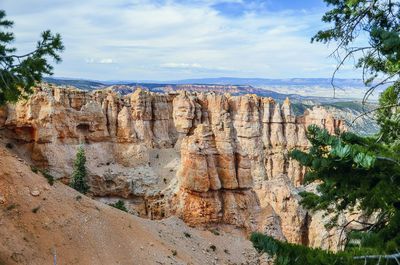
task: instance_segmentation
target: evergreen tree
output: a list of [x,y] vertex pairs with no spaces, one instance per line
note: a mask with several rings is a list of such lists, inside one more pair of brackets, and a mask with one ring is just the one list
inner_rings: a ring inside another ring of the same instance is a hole
[[380,126],[380,132],[378,138],[380,142],[383,142],[397,150],[398,154],[400,151],[400,106],[400,83],[396,82],[395,84],[387,88],[381,95],[379,100],[380,108],[377,109],[377,121]]
[[[372,217],[369,222],[361,222],[359,228],[350,232],[348,238],[342,238],[342,243],[346,246],[344,250],[337,253],[315,249],[277,241],[270,237],[260,234],[253,234],[251,238],[255,247],[276,257],[276,265],[303,264],[323,265],[328,264],[379,264],[377,260],[384,260],[381,264],[398,264],[395,258],[400,259],[400,157],[397,142],[391,140],[393,130],[382,130],[379,135],[370,137],[361,137],[349,132],[345,132],[335,135],[330,135],[326,130],[313,125],[308,128],[307,137],[312,145],[308,151],[293,150],[290,155],[308,169],[305,178],[305,184],[313,182],[319,183],[316,193],[308,192],[302,192],[302,205],[311,210],[320,210],[333,215],[329,226],[336,226],[339,214],[346,210],[353,210],[362,211],[365,217]],[[352,239],[356,239],[361,243],[355,246],[351,244]],[[400,128],[390,123],[389,127],[394,127],[398,132]],[[383,128],[387,122],[382,116]],[[391,120],[392,116],[388,114],[387,119]],[[397,111],[390,111],[394,116]]]
[[64,50],[60,34],[53,34],[48,29],[41,34],[41,39],[37,42],[36,49],[28,53],[21,55],[15,54],[16,48],[8,46],[13,42],[15,38],[13,32],[6,32],[13,26],[13,22],[5,19],[6,15],[5,10],[0,10],[0,106],[8,102],[17,102],[21,97],[25,97],[32,92],[31,87],[42,80],[43,75],[51,75],[53,68],[48,62],[48,58],[52,58],[57,63],[61,61],[59,53]]
[[[318,193],[301,192],[303,198],[302,204],[308,208],[315,210],[326,210],[337,215],[347,209],[353,209],[363,212],[365,216],[377,215],[373,222],[363,224],[362,230],[355,234],[361,241],[361,247],[373,248],[384,253],[396,252],[400,247],[400,156],[391,144],[379,142],[376,137],[361,137],[349,132],[345,132],[338,135],[330,135],[327,131],[315,126],[310,126],[308,130],[308,138],[313,146],[306,153],[298,150],[292,151],[291,156],[308,168],[305,178],[306,185],[317,180],[319,184],[317,189]],[[336,218],[332,218],[332,225],[336,224]]]
[[85,165],[86,161],[86,159],[85,152],[83,146],[80,146],[76,155],[76,159],[74,163],[74,171],[73,171],[71,183],[71,187],[80,192],[84,194],[89,190],[89,187],[87,183],[87,173]]
[[[381,95],[378,108],[375,114],[381,129],[377,135],[369,137],[361,137],[349,132],[339,133],[331,136],[326,130],[313,126],[309,127],[307,136],[312,146],[307,152],[297,150],[291,151],[291,157],[297,160],[308,169],[304,183],[318,182],[317,193],[302,192],[302,205],[311,210],[321,210],[334,215],[330,225],[337,225],[336,221],[339,214],[346,210],[362,211],[366,217],[374,215],[369,223],[360,223],[360,229],[351,231],[344,251],[337,253],[304,247],[277,241],[261,234],[254,234],[251,238],[256,248],[276,257],[276,264],[400,264],[400,107],[400,2],[389,0],[324,0],[331,8],[323,17],[323,21],[329,24],[329,29],[319,31],[312,40],[325,43],[334,42],[338,44],[333,54],[338,60],[338,65],[332,76],[332,85],[337,72],[347,60],[357,58],[355,66],[362,69],[362,76],[365,84],[370,86],[364,96],[364,104],[377,86],[387,83],[392,83]],[[350,239],[359,239],[360,245],[355,246],[351,244]],[[366,45],[357,46],[360,42]]]
[[[332,76],[332,83],[334,86],[334,79],[336,74],[347,60],[357,60],[355,66],[362,69],[362,76],[364,83],[370,86],[375,79],[376,81],[366,92],[363,100],[364,103],[378,86],[398,80],[400,72],[400,2],[389,0],[324,0],[331,8],[321,19],[329,25],[328,29],[319,31],[311,40],[317,42],[337,44],[336,48],[331,55],[338,59],[338,65]],[[378,76],[380,79],[376,80]]]

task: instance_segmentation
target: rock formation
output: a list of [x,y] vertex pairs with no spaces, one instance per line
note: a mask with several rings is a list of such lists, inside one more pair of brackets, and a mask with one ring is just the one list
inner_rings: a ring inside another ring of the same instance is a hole
[[259,230],[273,234],[277,237],[298,243],[311,244],[321,242],[320,233],[309,231],[316,222],[308,212],[300,207],[298,189],[302,184],[305,169],[287,156],[292,148],[306,149],[309,144],[305,135],[306,127],[310,124],[318,124],[331,132],[344,129],[342,123],[318,108],[307,111],[303,117],[294,117],[289,100],[279,103],[270,98],[264,98],[253,95],[233,96],[226,94],[184,92],[165,94],[157,94],[138,89],[132,94],[123,97],[109,90],[87,92],[42,85],[28,101],[0,110],[0,124],[2,131],[22,152],[29,153],[34,165],[48,169],[54,176],[67,182],[72,171],[73,161],[78,144],[84,144],[88,159],[91,191],[94,197],[110,200],[116,197],[126,199],[138,215],[160,218],[176,214],[191,226],[227,224],[243,228],[249,231]]
[[[251,209],[257,209],[259,205],[251,184],[251,178],[250,174],[243,174],[239,172],[249,170],[249,164],[234,156],[220,157],[211,131],[209,126],[204,124],[199,124],[191,135],[183,139],[181,147],[181,166],[177,175],[179,179],[181,192],[177,193],[181,206],[178,210],[180,215],[185,222],[193,225],[213,223],[218,223],[231,224],[239,226],[249,226],[251,223]],[[236,160],[237,168],[236,170],[234,162]],[[228,163],[228,167],[224,166]]]

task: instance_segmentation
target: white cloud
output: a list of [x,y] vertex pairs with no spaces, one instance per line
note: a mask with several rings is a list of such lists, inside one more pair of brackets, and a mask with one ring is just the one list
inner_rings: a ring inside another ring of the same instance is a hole
[[[16,44],[21,52],[26,51],[33,47],[41,31],[49,28],[54,32],[60,32],[67,50],[62,54],[63,62],[55,67],[55,75],[100,79],[156,79],[161,80],[200,77],[232,76],[245,77],[311,77],[330,76],[332,69],[324,66],[336,63],[331,59],[327,59],[329,51],[324,45],[310,44],[310,38],[321,26],[319,21],[322,13],[315,14],[306,11],[298,12],[288,11],[272,13],[247,12],[243,16],[235,18],[222,16],[211,7],[219,0],[174,1],[170,0],[161,1],[131,0],[67,0],[37,0],[33,6],[29,0],[2,0],[2,7],[7,11],[9,18],[15,21]],[[231,2],[243,2],[237,0]]]
[[107,58],[103,58],[105,59],[100,59],[99,63],[102,64],[111,64],[116,63],[112,60],[114,59]]
[[109,58],[96,59],[92,58],[89,58],[85,59],[85,61],[87,64],[112,64],[116,63],[113,59]]
[[164,63],[160,65],[163,68],[181,68],[185,69],[192,68],[198,69],[203,68],[200,64],[194,63],[191,64],[187,63]]
[[184,71],[186,73],[193,73],[191,74],[198,73],[207,73],[211,72],[218,73],[225,73],[223,74],[230,73],[235,73],[235,70],[224,67],[216,66],[217,65],[207,67],[197,63],[179,63],[171,62],[169,63],[164,63],[159,66],[162,68],[171,69],[175,71],[176,73],[180,71]]

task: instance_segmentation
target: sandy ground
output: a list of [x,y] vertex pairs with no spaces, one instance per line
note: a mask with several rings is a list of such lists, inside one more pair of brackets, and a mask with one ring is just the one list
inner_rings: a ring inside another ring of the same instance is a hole
[[0,144],[0,264],[26,264],[35,265],[52,264],[55,256],[58,264],[103,264],[107,265],[116,264],[258,264],[258,255],[248,240],[223,233],[219,234],[187,227],[182,221],[176,218],[171,218],[161,221],[153,221],[140,218],[126,213],[99,202],[93,200],[58,182],[51,187],[43,176],[34,173],[26,163]]

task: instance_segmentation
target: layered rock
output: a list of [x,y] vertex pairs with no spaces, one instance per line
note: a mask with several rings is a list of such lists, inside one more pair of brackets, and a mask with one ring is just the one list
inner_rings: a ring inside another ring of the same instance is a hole
[[91,190],[94,196],[105,197],[119,197],[140,203],[136,211],[152,218],[161,218],[175,213],[190,225],[230,224],[250,230],[269,231],[279,238],[298,243],[320,242],[319,234],[309,230],[314,219],[300,207],[297,187],[301,187],[305,169],[287,156],[292,148],[307,149],[309,144],[306,138],[306,127],[310,124],[318,124],[332,132],[343,129],[342,123],[320,109],[308,110],[303,117],[294,117],[289,100],[279,103],[270,98],[264,98],[253,95],[233,96],[226,94],[181,92],[172,94],[157,94],[138,89],[132,94],[122,97],[108,89],[89,93],[77,90],[68,90],[42,85],[28,101],[0,110],[0,124],[20,148],[29,153],[33,163],[39,166],[48,168],[54,177],[68,179],[72,171],[73,161],[78,144],[84,144],[87,153]]
[[[209,126],[204,124],[199,124],[192,134],[184,139],[181,146],[182,165],[177,175],[180,181],[180,191],[178,194],[178,200],[181,204],[178,210],[178,214],[188,223],[192,225],[215,223],[223,223],[236,225],[240,227],[244,226],[250,228],[252,222],[251,217],[252,211],[257,210],[259,204],[254,192],[248,185],[248,176],[239,174],[229,175],[219,173],[218,166],[221,162],[217,159],[218,153],[214,139]],[[243,162],[239,162],[238,167],[243,166]]]

